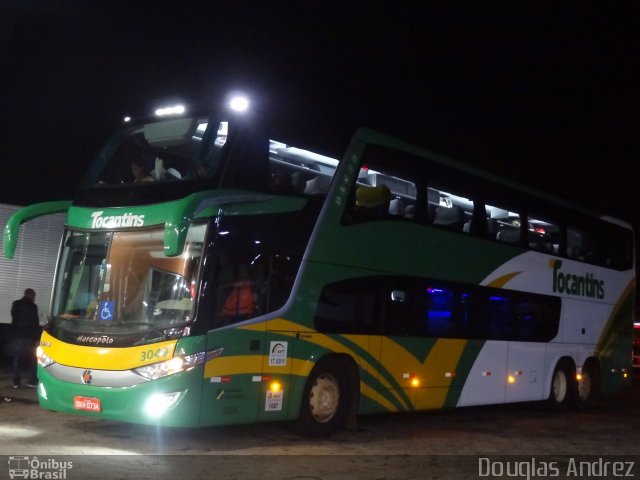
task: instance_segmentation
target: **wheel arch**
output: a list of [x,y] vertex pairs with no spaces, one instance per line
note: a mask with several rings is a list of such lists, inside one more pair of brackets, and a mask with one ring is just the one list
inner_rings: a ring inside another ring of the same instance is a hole
[[350,393],[347,416],[345,426],[349,430],[357,430],[357,416],[359,408],[360,396],[360,379],[359,366],[356,361],[351,355],[344,353],[328,353],[316,362],[314,369],[318,366],[321,367],[325,364],[331,362],[337,362],[343,365],[346,369],[348,380],[348,385]]
[[342,428],[353,431],[357,429],[357,416],[359,408],[360,396],[360,381],[359,366],[353,357],[347,353],[330,352],[316,360],[301,384],[303,386],[300,395],[296,395],[290,409],[293,430],[297,433],[301,433],[296,426],[296,422],[303,412],[302,405],[304,401],[304,391],[306,391],[308,382],[320,371],[338,371],[344,373],[344,380],[347,385],[348,393],[346,407],[346,414],[342,423]]
[[544,392],[548,392],[550,390],[553,377],[555,370],[558,365],[564,365],[571,369],[572,374],[572,378],[575,379],[575,375],[577,371],[577,364],[574,357],[570,354],[565,352],[563,352],[551,358],[549,362],[546,366],[546,371],[544,387]]

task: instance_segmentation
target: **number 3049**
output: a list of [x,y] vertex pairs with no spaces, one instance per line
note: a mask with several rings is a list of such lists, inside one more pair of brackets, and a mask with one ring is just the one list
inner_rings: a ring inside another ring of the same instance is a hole
[[168,348],[159,348],[157,349],[151,349],[141,352],[140,361],[145,361],[157,359],[164,357],[168,355]]

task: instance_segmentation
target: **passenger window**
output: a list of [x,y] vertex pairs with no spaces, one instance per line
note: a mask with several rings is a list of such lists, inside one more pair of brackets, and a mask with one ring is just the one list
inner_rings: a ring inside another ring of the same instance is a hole
[[560,229],[556,223],[538,218],[528,217],[527,220],[527,240],[529,248],[535,250],[558,255],[560,243]]
[[437,227],[458,232],[471,233],[473,225],[476,220],[473,215],[474,209],[474,201],[459,192],[453,193],[448,189],[433,187],[429,189],[428,195],[430,210],[430,216],[432,216],[432,224]]
[[501,242],[512,244],[521,244],[521,228],[522,222],[519,213],[510,210],[499,206],[487,205],[486,210],[488,216],[487,221],[487,227],[489,232],[494,234],[494,238]]
[[594,251],[594,239],[592,234],[583,229],[572,226],[567,226],[567,244],[566,253],[569,258],[581,261],[592,262]]

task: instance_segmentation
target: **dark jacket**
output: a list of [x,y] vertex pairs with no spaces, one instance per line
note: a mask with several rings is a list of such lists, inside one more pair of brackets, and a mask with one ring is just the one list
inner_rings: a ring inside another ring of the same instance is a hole
[[11,310],[12,322],[11,334],[13,339],[24,338],[38,340],[41,333],[37,305],[29,298],[24,297],[13,302]]

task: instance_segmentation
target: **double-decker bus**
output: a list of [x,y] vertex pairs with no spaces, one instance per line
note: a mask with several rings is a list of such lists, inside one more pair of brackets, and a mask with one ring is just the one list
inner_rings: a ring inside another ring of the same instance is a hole
[[340,152],[316,130],[314,139],[280,120],[262,122],[259,116],[219,111],[200,114],[188,109],[160,109],[161,116],[127,122],[102,149],[73,200],[38,203],[14,213],[4,229],[5,255],[12,256],[21,223],[46,213],[67,212],[48,320],[38,350],[39,403],[46,409],[130,422],[171,426],[200,426],[286,420],[300,433],[324,436],[356,425],[357,415],[544,400],[554,409],[587,405],[596,394],[613,392],[630,383],[635,276],[632,228],[621,220],[595,213],[370,129],[358,129]]

